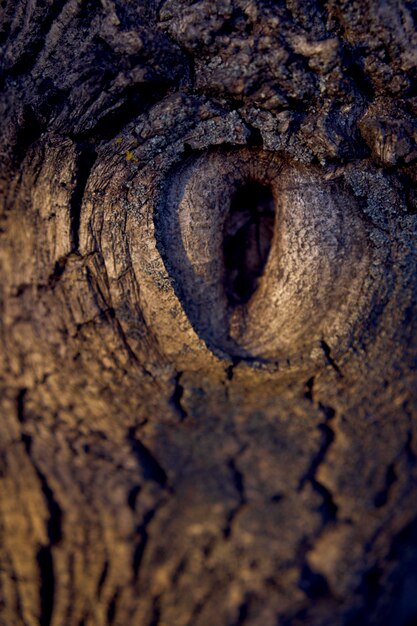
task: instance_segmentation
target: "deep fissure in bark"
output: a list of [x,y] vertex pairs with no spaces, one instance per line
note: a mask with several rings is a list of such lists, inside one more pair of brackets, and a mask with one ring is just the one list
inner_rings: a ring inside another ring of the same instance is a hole
[[181,383],[182,372],[179,372],[176,376],[174,380],[174,389],[173,393],[171,397],[171,404],[178,414],[181,421],[187,417],[187,412],[184,408],[182,404],[182,398],[184,393],[184,389]]
[[133,561],[132,565],[133,573],[136,580],[139,574],[141,564],[148,539],[148,535],[147,528],[150,523],[154,517],[156,513],[156,509],[153,509],[146,514],[144,518],[143,523],[139,525],[137,529],[137,533],[139,540],[135,548],[133,555]]
[[87,183],[93,166],[96,160],[97,156],[96,152],[92,145],[88,143],[84,143],[80,145],[77,163],[76,184],[72,195],[70,204],[71,226],[71,238],[73,250],[77,252],[79,245],[79,232],[81,216],[82,204]]
[[237,495],[238,495],[238,503],[229,513],[226,520],[226,524],[223,533],[226,539],[230,537],[232,530],[233,521],[238,513],[245,504],[246,502],[246,498],[244,480],[244,476],[237,467],[234,459],[231,459],[228,464],[229,469],[230,469]]
[[167,474],[158,461],[152,454],[151,451],[138,440],[135,435],[135,429],[133,428],[129,430],[128,439],[133,453],[137,460],[145,479],[154,481],[162,487],[165,487],[167,483]]
[[[335,418],[336,412],[332,407],[319,403],[319,407],[325,417],[325,421],[318,426],[322,439],[321,445],[315,457],[313,457],[310,468],[302,478],[299,486],[300,492],[308,481],[313,488],[322,498],[322,502],[319,509],[323,517],[324,525],[335,519],[337,515],[338,509],[330,490],[317,479],[317,473],[318,469],[323,463],[330,447],[333,443],[335,438],[334,432],[331,426],[331,422]],[[310,379],[307,384],[309,385],[311,396],[312,396],[313,381]]]
[[225,291],[229,302],[232,306],[247,303],[255,291],[266,264],[270,249],[273,235],[275,216],[274,198],[270,187],[255,181],[247,181],[237,189],[233,195],[230,206],[230,210],[225,222],[224,236]]
[[301,573],[299,583],[300,587],[309,598],[316,600],[329,595],[329,589],[327,581],[325,577],[313,571],[309,565],[305,562],[304,562],[301,569]]
[[55,584],[55,580],[53,562],[51,550],[49,546],[44,546],[39,551],[37,555],[37,560],[39,568],[40,582],[40,615],[39,622],[40,626],[50,626],[52,618],[54,604]]

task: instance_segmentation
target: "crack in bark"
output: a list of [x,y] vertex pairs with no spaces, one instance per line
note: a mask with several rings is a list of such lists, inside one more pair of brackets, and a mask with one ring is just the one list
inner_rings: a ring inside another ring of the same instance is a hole
[[[50,626],[52,619],[54,607],[55,583],[55,578],[52,547],[61,541],[62,537],[62,510],[55,498],[52,490],[48,483],[46,476],[41,470],[33,457],[32,448],[32,438],[29,434],[22,433],[21,440],[40,483],[45,502],[49,516],[46,527],[49,543],[41,547],[38,551],[36,558],[38,564],[40,581],[39,583],[40,605],[40,611],[39,622],[40,626]],[[21,424],[26,423],[25,406],[25,400],[28,389],[24,388],[19,391],[16,401],[17,407],[17,418]]]
[[395,468],[395,464],[391,463],[388,467],[386,473],[385,483],[385,487],[381,491],[377,493],[374,499],[374,506],[377,508],[381,508],[388,502],[391,490],[394,484],[397,482],[398,478]]
[[[325,524],[336,518],[337,514],[338,508],[329,489],[317,479],[317,473],[320,466],[323,463],[329,449],[333,442],[335,437],[334,432],[330,425],[336,414],[335,410],[331,407],[319,403],[318,406],[324,415],[325,421],[319,424],[318,428],[322,436],[322,443],[317,453],[312,460],[309,468],[305,474],[301,478],[299,484],[298,491],[302,491],[306,483],[309,482],[315,491],[321,495],[323,501],[320,510]],[[313,399],[313,388],[314,380],[310,379],[310,384],[309,393]]]
[[36,64],[45,44],[45,41],[52,27],[60,15],[63,9],[67,5],[67,0],[61,0],[49,5],[50,11],[46,15],[44,23],[40,25],[37,31],[37,36],[32,45],[26,47],[21,57],[9,70],[5,72],[5,76],[9,75],[15,78],[22,74],[29,74]]
[[55,583],[55,576],[53,560],[53,553],[52,548],[62,539],[62,512],[47,481],[45,474],[41,471],[35,462],[31,453],[32,439],[29,435],[22,434],[22,441],[36,473],[41,484],[41,488],[43,493],[49,514],[49,518],[47,522],[47,532],[49,540],[48,544],[41,547],[37,554],[37,561],[39,569],[40,583],[40,613],[39,622],[40,626],[50,626],[52,619],[54,607]]
[[109,626],[114,623],[115,618],[116,614],[116,610],[117,602],[119,594],[119,590],[116,590],[116,591],[113,595],[108,605],[107,612],[107,622]]
[[[386,491],[378,492],[384,494],[384,500],[380,507],[385,506],[389,503],[391,490],[398,479],[398,473],[396,470],[396,464],[404,453],[410,467],[414,467],[417,462],[417,458],[411,448],[411,443],[413,436],[411,429],[407,435],[406,441],[403,447],[394,460],[387,468],[387,479],[390,466],[391,464],[396,475],[395,481],[390,481],[389,486],[386,482]],[[375,531],[372,536],[366,544],[365,549],[367,553],[371,552],[373,547],[383,531],[383,526],[379,526]],[[396,503],[399,507],[404,500],[409,498],[408,493],[412,485],[415,486],[415,478],[409,475],[405,492],[401,494],[401,499]],[[391,508],[388,513],[385,523],[393,517],[393,509]],[[396,542],[396,537],[400,536],[403,531],[399,531],[393,538],[392,543]],[[417,529],[417,517],[414,521]]]
[[48,287],[53,290],[61,278],[65,271],[69,256],[69,255],[60,258],[55,264],[53,271],[48,278]]
[[53,492],[48,483],[45,475],[39,468],[35,462],[31,453],[32,437],[26,434],[22,434],[22,441],[36,473],[41,484],[41,489],[46,501],[49,517],[47,524],[47,532],[50,543],[51,546],[59,543],[62,537],[62,511],[54,496]]
[[238,366],[242,359],[233,356],[231,365],[226,368],[225,370],[226,378],[227,382],[231,382],[233,380],[234,376],[234,371],[237,366]]
[[212,595],[212,590],[210,590],[197,602],[194,608],[191,613],[190,618],[187,623],[187,626],[195,626],[196,620],[202,612],[208,601]]
[[[223,535],[225,539],[230,537],[232,530],[233,523],[239,513],[246,504],[247,500],[246,495],[244,481],[244,476],[237,467],[236,464],[235,459],[230,459],[227,466],[230,468],[235,488],[238,495],[238,504],[228,513],[226,520],[226,524],[223,530]],[[239,453],[238,457],[246,448],[245,446]]]
[[181,384],[181,379],[184,372],[178,372],[174,379],[174,390],[172,395],[170,399],[171,404],[180,417],[180,421],[182,421],[188,416],[187,412],[182,404],[182,399],[184,392],[184,388]]
[[410,429],[407,435],[407,439],[404,448],[407,458],[408,461],[411,466],[415,465],[417,461],[417,458],[412,448],[413,437],[413,433],[412,429]]
[[17,412],[17,418],[22,425],[26,420],[25,411],[25,399],[27,392],[27,388],[23,388],[19,390],[16,400]]
[[156,507],[147,512],[144,518],[142,523],[137,527],[136,532],[139,538],[139,542],[136,546],[133,553],[133,565],[132,563],[134,580],[138,580],[139,576],[140,567],[143,559],[144,553],[148,540],[148,528],[150,523],[155,516],[159,506],[158,504]]
[[304,397],[308,400],[313,403],[313,398],[314,388],[315,378],[313,375],[305,384],[305,390]]
[[327,362],[334,370],[338,375],[341,378],[343,378],[343,375],[339,367],[331,355],[331,349],[329,345],[323,340],[320,343],[320,345],[326,358]]
[[397,470],[397,466],[398,462],[403,455],[406,457],[408,465],[412,467],[417,463],[417,459],[412,449],[413,432],[411,428],[407,433],[407,437],[404,445],[393,461],[388,466],[386,471],[385,484],[384,488],[379,492],[376,495],[374,499],[374,506],[377,508],[381,508],[386,505],[389,501],[392,489],[397,482],[399,478]]
[[143,480],[151,480],[155,482],[163,488],[167,487],[168,478],[164,469],[146,446],[136,438],[136,433],[135,428],[130,428],[128,432],[128,441],[132,451],[142,471]]
[[304,561],[301,567],[301,572],[299,582],[299,586],[308,598],[316,600],[325,596],[330,596],[330,591],[329,586],[325,576],[313,570],[305,560]]
[[22,121],[17,134],[13,149],[12,158],[13,161],[16,165],[22,162],[33,145],[38,143],[46,129],[46,125],[45,121],[39,119],[31,105],[25,105],[23,108],[22,117]]
[[165,97],[169,90],[169,86],[168,82],[155,80],[151,82],[136,83],[125,88],[126,89],[117,95],[113,103],[108,106],[108,110],[101,115],[96,123],[91,127],[76,134],[80,138],[90,138],[99,141],[110,141],[123,132],[124,128],[133,122],[139,117],[149,111],[153,105],[161,101]]
[[249,603],[248,598],[245,598],[241,603],[238,608],[238,612],[236,620],[229,626],[243,626],[246,621],[249,614]]
[[71,244],[74,252],[77,252],[79,248],[79,230],[80,226],[82,205],[88,180],[92,169],[98,155],[92,145],[86,142],[78,142],[78,153],[76,165],[75,185],[70,202],[70,216],[71,238]]
[[158,596],[153,599],[152,609],[152,613],[150,617],[150,621],[148,622],[148,626],[158,626],[158,625],[160,621],[161,614],[160,605],[160,596]]
[[[168,483],[167,473],[150,451],[144,444],[137,439],[135,429],[131,428],[128,433],[128,439],[131,449],[137,460],[138,464],[142,471],[142,476],[145,482],[150,480],[157,484],[166,493],[173,493],[173,489]],[[142,521],[136,528],[136,535],[139,540],[134,548],[133,553],[132,567],[134,581],[138,580],[141,565],[148,540],[149,532],[149,526],[159,509],[168,501],[163,495],[156,503],[154,507],[145,514]],[[139,484],[129,491],[128,500],[128,504],[131,509],[135,511],[136,500],[141,488]]]
[[55,578],[52,553],[50,546],[44,546],[37,552],[37,561],[39,569],[40,585],[40,607],[39,626],[50,626],[52,619],[54,606],[55,584]]
[[107,559],[104,564],[104,566],[98,582],[97,589],[97,597],[99,600],[106,580],[108,575],[109,567],[109,562]]

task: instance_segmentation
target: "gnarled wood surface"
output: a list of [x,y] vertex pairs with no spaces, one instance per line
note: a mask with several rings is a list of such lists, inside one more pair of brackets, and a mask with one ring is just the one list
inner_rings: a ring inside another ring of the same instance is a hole
[[[0,622],[2,626],[336,626],[348,625],[409,626],[417,620],[417,442],[416,114],[417,6],[415,1],[315,0],[198,0],[133,1],[105,0],[8,0],[2,5],[0,283],[1,408],[0,429]],[[274,202],[273,222],[261,222],[263,195],[245,205],[246,184],[268,189]],[[250,289],[232,287],[247,274]]]

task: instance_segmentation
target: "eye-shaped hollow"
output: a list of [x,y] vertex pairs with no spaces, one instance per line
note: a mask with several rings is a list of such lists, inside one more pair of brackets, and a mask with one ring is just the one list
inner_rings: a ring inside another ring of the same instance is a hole
[[172,172],[155,220],[157,244],[178,298],[195,331],[216,355],[250,360],[295,362],[307,357],[324,343],[333,349],[346,347],[356,329],[370,313],[378,286],[373,246],[356,198],[341,178],[324,177],[322,170],[289,162],[279,155],[262,149],[247,149],[225,151],[215,150],[192,157]]
[[237,305],[247,303],[256,290],[258,281],[264,270],[268,258],[274,231],[275,205],[273,194],[270,186],[257,182],[247,181],[238,188],[231,199],[230,208],[225,220],[223,249],[224,255],[225,290],[229,303]]

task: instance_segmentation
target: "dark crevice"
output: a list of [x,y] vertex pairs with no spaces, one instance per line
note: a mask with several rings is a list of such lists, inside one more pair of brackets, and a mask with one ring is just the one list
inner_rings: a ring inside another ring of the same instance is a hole
[[398,478],[395,469],[394,464],[391,463],[387,469],[385,481],[385,487],[378,493],[376,495],[374,499],[374,504],[376,508],[381,508],[387,503],[389,496],[391,488]]
[[168,91],[168,85],[162,82],[150,82],[152,83],[135,84],[126,88],[125,91],[117,96],[119,103],[114,103],[110,110],[102,115],[94,126],[79,133],[79,138],[92,139],[97,141],[110,140],[119,135],[126,126],[137,118],[142,115],[156,103],[161,101]]
[[246,503],[246,497],[244,483],[244,479],[243,474],[239,471],[233,458],[228,462],[228,466],[231,471],[234,485],[239,498],[238,503],[229,513],[227,517],[225,527],[223,533],[224,537],[227,538],[230,536],[232,529],[233,522],[236,516],[241,509]]
[[39,626],[50,626],[52,618],[54,601],[55,587],[55,580],[52,553],[49,546],[44,546],[37,552],[37,561],[39,569],[40,585],[40,609]]
[[322,503],[319,508],[319,510],[323,518],[324,523],[328,524],[327,523],[331,521],[336,519],[338,510],[337,506],[330,491],[321,483],[315,478],[311,479],[311,484],[313,488],[322,498]]
[[106,296],[103,292],[100,284],[99,277],[92,272],[89,266],[86,266],[85,270],[86,276],[86,280],[92,294],[95,303],[97,307],[100,312],[100,318],[110,320],[114,318],[114,310],[108,306]]
[[309,469],[303,477],[300,482],[300,489],[304,486],[306,482],[313,480],[318,468],[323,461],[329,448],[332,443],[334,439],[334,434],[331,428],[326,424],[320,424],[318,427],[321,433],[322,437],[322,442],[319,450],[312,462]]
[[[394,462],[390,463],[386,470],[385,485],[381,491],[377,493],[374,499],[374,506],[377,508],[381,508],[386,505],[390,497],[391,490],[394,485],[398,481],[398,477],[396,469],[396,459]],[[413,433],[410,431],[407,436],[405,444],[399,456],[404,455],[404,453],[410,468],[416,464],[416,458],[412,448]]]
[[233,358],[232,357],[232,362],[230,366],[229,366],[225,369],[226,379],[229,382],[233,380],[234,376],[234,371],[236,367],[241,361],[241,359],[237,357]]
[[[407,212],[412,215],[417,214],[417,186],[414,180],[404,172],[396,172],[397,177],[401,184],[403,197],[405,201]],[[396,170],[398,169],[396,165]]]
[[47,532],[49,540],[49,544],[41,547],[37,555],[37,560],[40,576],[40,615],[39,622],[40,626],[50,626],[52,619],[54,605],[55,583],[54,567],[53,562],[52,547],[60,541],[62,537],[62,511],[55,499],[52,491],[48,484],[47,479],[34,462],[32,455],[32,439],[29,435],[23,434],[22,441],[25,447],[26,451],[32,462],[35,471],[41,484],[41,488],[46,502],[49,514],[47,525]]
[[328,522],[335,519],[337,515],[338,508],[333,499],[331,492],[321,483],[317,479],[317,472],[334,440],[334,433],[330,425],[336,414],[335,410],[331,407],[319,403],[319,408],[324,415],[326,421],[317,426],[321,434],[322,440],[319,450],[312,460],[310,467],[300,480],[299,487],[300,492],[308,481],[313,488],[322,498],[322,503],[319,508],[322,515],[324,523]]
[[45,39],[53,24],[61,12],[67,1],[68,0],[58,0],[58,1],[51,3],[49,12],[47,13],[43,22],[38,28],[34,27],[33,32],[37,34],[36,39],[27,45],[26,46],[22,55],[7,72],[11,77],[15,78],[22,74],[29,74],[37,62],[38,57],[45,45]]
[[370,79],[367,75],[359,60],[364,51],[359,48],[353,53],[345,47],[344,64],[346,76],[350,77],[361,93],[365,96],[368,101],[372,101],[375,96],[374,88]]
[[178,565],[173,573],[171,578],[172,584],[172,585],[176,585],[182,573],[183,575],[184,571],[186,571],[187,564],[187,560],[188,559],[185,558],[181,559]]
[[339,376],[341,378],[343,378],[343,375],[339,367],[332,357],[331,354],[331,349],[329,345],[323,340],[320,343],[320,344],[325,356],[328,363],[335,371]]
[[335,417],[336,413],[335,409],[331,406],[325,405],[320,402],[319,401],[318,406],[318,407],[323,414],[325,418],[326,422],[329,422]]
[[142,471],[142,475],[145,481],[148,480],[152,480],[162,487],[165,487],[167,483],[167,474],[157,460],[147,448],[136,438],[135,429],[131,428],[128,434],[128,441]]
[[380,585],[382,574],[382,570],[376,565],[365,572],[362,580],[362,584],[364,588],[364,591],[368,599],[377,597],[380,590]]
[[306,113],[311,105],[311,100],[307,99],[303,100],[285,93],[286,98],[288,103],[288,110],[294,113]]
[[417,461],[416,455],[415,454],[413,450],[413,433],[411,429],[408,433],[407,438],[405,445],[405,449],[406,457],[408,462],[411,467],[415,465]]
[[135,485],[129,492],[128,497],[128,505],[130,509],[134,511],[136,507],[136,504],[137,498],[141,490],[141,488],[139,485]]
[[250,132],[247,142],[248,146],[255,147],[263,147],[263,140],[261,132],[259,129],[245,122],[246,125]]
[[232,472],[233,480],[236,490],[239,495],[242,502],[246,501],[245,500],[245,494],[244,481],[243,476],[236,466],[235,461],[231,459],[228,465]]
[[238,614],[236,619],[231,626],[243,626],[245,622],[246,622],[249,615],[249,603],[248,599],[245,599],[240,605],[238,609]]
[[138,526],[136,530],[137,534],[139,540],[134,550],[133,555],[133,572],[135,580],[138,578],[141,564],[148,539],[148,526],[154,517],[157,509],[155,508],[150,511],[145,515],[142,523]]
[[299,586],[309,599],[316,600],[325,597],[329,595],[329,587],[326,578],[320,574],[313,571],[307,563],[303,563],[299,582]]
[[[357,592],[362,595],[366,594],[367,601],[366,607],[353,614],[352,619],[348,621],[348,626],[367,625],[371,623],[369,615],[377,616],[371,621],[379,626],[414,626],[417,622],[417,597],[415,592],[417,584],[417,519],[415,519],[393,537],[390,549],[384,560],[383,569],[377,563],[364,574]],[[377,609],[381,598],[381,593],[387,594],[387,588],[389,592],[390,602],[389,606],[384,605],[382,611]]]
[[210,590],[199,600],[196,603],[194,607],[191,612],[190,617],[187,622],[186,626],[195,626],[195,624],[199,622],[199,618],[201,614],[206,606],[210,601],[212,597],[212,591]]
[[97,598],[100,598],[101,594],[105,581],[106,581],[109,569],[109,562],[110,561],[106,560],[97,586]]
[[[109,316],[114,320],[114,324],[118,332],[120,338],[122,342],[131,361],[137,364],[138,360],[137,356],[129,344],[128,339],[124,331],[122,326],[116,316],[116,312],[113,308],[109,308],[108,311]],[[144,374],[149,377],[153,378],[152,374],[142,365]],[[138,314],[139,317],[139,311]]]
[[158,626],[160,622],[161,612],[159,605],[159,598],[156,598],[153,603],[151,621],[149,622],[149,626]]
[[22,439],[27,453],[31,460],[41,485],[42,491],[45,498],[48,509],[49,515],[47,526],[48,537],[52,546],[56,544],[62,539],[62,512],[60,507],[55,499],[52,491],[48,484],[47,479],[34,462],[31,452],[32,444],[32,439],[28,434],[23,434]]
[[258,281],[264,270],[268,258],[273,236],[275,216],[275,205],[271,187],[255,181],[247,181],[236,190],[231,200],[230,211],[225,221],[223,247],[225,275],[225,292],[230,305],[235,306],[247,303],[256,290]]
[[234,366],[232,365],[228,366],[225,371],[227,380],[232,382],[234,374],[233,369],[234,371]]
[[79,232],[81,217],[81,212],[86,186],[93,166],[96,160],[97,156],[96,152],[92,146],[86,142],[78,144],[79,151],[76,166],[76,183],[71,197],[70,204],[71,236],[71,242],[73,251],[78,251],[79,245]]
[[17,417],[20,423],[22,424],[26,421],[25,410],[25,400],[27,392],[27,388],[23,388],[19,390],[16,401],[17,407]]
[[244,101],[242,100],[238,100],[238,99],[227,96],[228,109],[231,111],[239,111],[244,105]]
[[311,402],[315,401],[314,400],[314,383],[315,379],[313,375],[305,384],[305,390],[304,397]]
[[25,105],[22,115],[22,121],[19,127],[14,143],[13,154],[16,165],[17,164],[21,163],[24,159],[30,147],[39,140],[47,125],[40,121],[38,115],[36,115],[31,106]]
[[174,390],[172,395],[170,399],[170,403],[178,414],[182,422],[187,416],[187,412],[182,404],[182,399],[184,392],[184,388],[181,384],[181,379],[183,372],[179,372],[174,379]]
[[64,274],[68,258],[69,257],[61,257],[55,264],[53,271],[48,278],[48,285],[50,289],[54,289],[57,284],[62,276]]
[[232,11],[230,17],[226,18],[223,23],[217,31],[216,34],[218,37],[230,35],[237,32],[243,32],[247,33],[249,31],[247,29],[251,27],[253,28],[253,24],[248,21],[248,17],[241,8],[237,8]]
[[186,142],[184,142],[183,147],[183,156],[186,158],[195,152],[194,151],[194,150],[190,144]]
[[112,597],[109,603],[107,611],[107,623],[110,625],[114,623],[116,612],[117,601],[119,593],[119,591],[117,591]]

